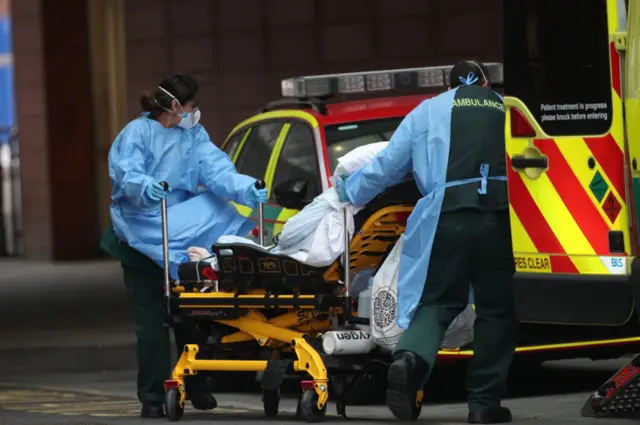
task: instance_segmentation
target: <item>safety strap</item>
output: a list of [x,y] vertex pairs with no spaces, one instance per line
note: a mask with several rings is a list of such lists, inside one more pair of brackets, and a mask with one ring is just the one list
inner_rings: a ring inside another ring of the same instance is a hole
[[489,164],[483,163],[480,167],[480,177],[465,179],[458,180],[447,182],[440,187],[443,189],[447,189],[445,188],[480,182],[480,188],[477,189],[479,194],[483,195],[487,195],[487,184],[488,180],[507,181],[507,176],[489,176],[489,171],[490,167]]

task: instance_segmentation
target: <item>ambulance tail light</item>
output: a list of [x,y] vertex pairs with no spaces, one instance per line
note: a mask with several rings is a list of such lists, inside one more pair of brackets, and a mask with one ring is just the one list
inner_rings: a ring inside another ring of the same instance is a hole
[[522,113],[517,109],[512,107],[510,110],[510,118],[511,136],[515,138],[532,138],[536,137],[536,133],[533,127]]

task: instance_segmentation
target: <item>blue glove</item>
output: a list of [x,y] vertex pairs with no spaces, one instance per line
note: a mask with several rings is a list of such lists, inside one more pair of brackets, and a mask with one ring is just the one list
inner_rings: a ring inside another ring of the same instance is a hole
[[259,203],[266,203],[268,199],[268,192],[266,188],[258,189],[252,184],[248,189],[245,196],[247,201],[253,206],[255,206]]
[[167,191],[165,191],[162,185],[157,182],[155,182],[147,186],[145,193],[148,198],[153,202],[159,202],[167,197]]
[[351,202],[347,194],[346,189],[346,177],[342,176],[336,182],[336,190],[338,194],[339,201],[342,202]]

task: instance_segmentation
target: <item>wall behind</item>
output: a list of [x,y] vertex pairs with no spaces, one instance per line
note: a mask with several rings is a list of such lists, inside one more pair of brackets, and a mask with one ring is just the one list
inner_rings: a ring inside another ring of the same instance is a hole
[[502,56],[502,0],[348,0],[185,0],[126,0],[127,116],[133,119],[139,112],[138,99],[142,91],[153,90],[162,77],[170,73],[183,72],[195,75],[201,83],[202,122],[216,143],[221,143],[234,124],[250,115],[266,102],[280,97],[280,79],[298,75],[445,64],[468,58],[500,61]]

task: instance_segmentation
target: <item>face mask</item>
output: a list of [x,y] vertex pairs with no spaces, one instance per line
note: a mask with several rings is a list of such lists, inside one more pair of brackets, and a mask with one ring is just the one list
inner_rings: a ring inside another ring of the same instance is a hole
[[179,127],[187,129],[193,128],[199,122],[201,115],[200,109],[195,109],[194,111],[181,114],[181,120],[178,124]]
[[[185,112],[180,114],[181,120],[177,125],[182,128],[187,129],[193,128],[199,122],[201,115],[201,111],[197,108],[191,112]],[[182,107],[181,103],[179,102],[177,98],[165,89],[163,87],[159,87],[159,89],[166,93],[169,96],[177,102],[180,107]],[[167,110],[169,112],[173,112],[168,110]]]

